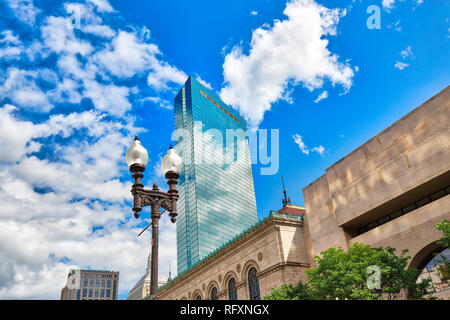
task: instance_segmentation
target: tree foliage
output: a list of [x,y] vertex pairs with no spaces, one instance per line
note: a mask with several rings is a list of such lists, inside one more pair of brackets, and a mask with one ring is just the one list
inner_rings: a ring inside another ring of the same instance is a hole
[[265,295],[263,300],[311,300],[310,292],[307,285],[302,284],[300,281],[295,287],[290,283],[281,285],[277,288],[272,290],[271,293]]
[[[450,221],[445,219],[435,225],[436,229],[442,232],[443,236],[437,243],[445,249],[449,249],[450,245]],[[450,262],[442,253],[438,255],[437,261],[441,264],[438,269],[439,274],[442,280],[447,281],[450,279]]]
[[321,253],[320,257],[315,257],[316,266],[306,271],[308,281],[307,285],[283,285],[273,290],[270,294],[266,295],[264,299],[318,299],[322,300],[369,299],[397,299],[401,298],[422,299],[427,292],[430,281],[426,280],[421,283],[416,283],[420,270],[407,268],[409,258],[405,249],[399,256],[395,254],[395,249],[388,247],[373,248],[366,244],[356,243],[345,251],[341,248],[331,248]]
[[440,222],[435,225],[436,229],[437,229],[442,232],[443,236],[438,242],[438,244],[442,246],[446,249],[449,249],[450,245],[450,221],[449,221],[445,219],[444,220]]

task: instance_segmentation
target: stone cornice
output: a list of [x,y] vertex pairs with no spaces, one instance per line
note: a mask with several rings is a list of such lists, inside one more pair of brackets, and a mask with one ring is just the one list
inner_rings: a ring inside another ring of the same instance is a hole
[[259,222],[254,226],[250,228],[202,260],[190,269],[166,284],[158,290],[158,294],[162,294],[168,290],[183,284],[185,280],[187,280],[199,272],[205,267],[218,258],[232,251],[237,247],[250,238],[257,236],[263,230],[270,227],[276,226],[280,224],[287,225],[303,226],[303,222],[302,218],[289,216],[272,212],[269,216]]
[[293,262],[286,262],[282,263],[279,263],[272,266],[263,270],[258,273],[258,278],[263,278],[268,275],[286,267],[290,267],[288,266],[295,267],[300,267],[309,268],[310,266],[311,265],[307,263]]

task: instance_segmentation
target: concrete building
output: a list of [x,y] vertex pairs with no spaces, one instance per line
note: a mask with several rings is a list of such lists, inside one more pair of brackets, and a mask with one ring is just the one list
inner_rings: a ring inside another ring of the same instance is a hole
[[71,269],[68,275],[66,286],[61,291],[61,300],[117,300],[119,280],[119,272],[97,270],[93,270]]
[[[341,247],[345,249],[356,242],[369,244],[374,247],[389,246],[399,250],[408,249],[411,257],[410,267],[422,268],[428,264],[436,252],[443,251],[436,242],[442,235],[433,225],[444,219],[450,220],[450,86],[442,91],[327,169],[325,174],[303,189],[305,208],[291,205],[289,201],[284,201],[284,207],[248,229],[160,288],[158,295],[160,299],[260,299],[273,288],[283,283],[306,282],[304,270],[314,265],[314,257],[330,247]],[[444,294],[440,297],[450,298]]]
[[408,249],[411,257],[410,267],[423,268],[431,259],[433,253],[442,250],[436,242],[442,235],[433,225],[445,218],[450,219],[450,86],[442,91],[327,169],[324,175],[303,189],[306,212],[305,223],[308,235],[307,248],[311,263],[314,256],[331,247],[341,247],[345,249],[356,242],[369,244],[374,247],[389,246],[399,250]]
[[[147,264],[146,272],[138,281],[130,291],[127,300],[141,300],[146,297],[150,295],[150,290],[151,282],[150,284],[151,276],[151,252],[148,257]],[[166,283],[168,279],[160,273],[158,273],[158,288]]]

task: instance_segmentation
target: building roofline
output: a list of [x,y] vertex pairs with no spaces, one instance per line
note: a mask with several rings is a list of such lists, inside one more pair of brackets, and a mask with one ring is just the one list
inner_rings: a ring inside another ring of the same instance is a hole
[[119,271],[102,270],[92,270],[84,269],[80,269],[79,268],[80,272],[84,272],[101,273],[119,273]]
[[213,257],[218,255],[224,252],[238,242],[244,237],[258,229],[269,221],[275,221],[273,220],[284,221],[299,222],[303,222],[304,215],[300,216],[293,216],[284,214],[280,214],[273,210],[271,210],[268,216],[259,221],[236,236],[226,243],[221,246],[204,258],[191,267],[175,277],[162,286],[158,288],[158,292],[185,278],[191,273],[198,269],[205,264],[210,261]]
[[310,183],[301,190],[303,190],[309,187],[324,176],[326,176],[327,171],[339,163],[350,157],[354,154],[361,149],[371,141],[375,139],[382,134],[388,131],[399,122],[404,120],[412,115],[417,112],[421,107],[442,95],[448,90],[450,90],[450,85],[449,85],[433,96],[415,108],[399,119],[397,120],[387,127],[373,136],[347,154],[332,164],[325,168],[325,173]]

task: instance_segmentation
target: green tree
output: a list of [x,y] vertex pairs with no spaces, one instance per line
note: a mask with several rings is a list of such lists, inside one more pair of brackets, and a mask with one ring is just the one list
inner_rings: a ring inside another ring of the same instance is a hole
[[437,229],[443,233],[443,237],[438,241],[438,244],[442,246],[446,249],[449,249],[450,245],[450,221],[449,221],[445,219],[444,220],[439,223],[438,223],[435,225],[436,229]]
[[295,287],[291,285],[281,285],[263,298],[277,300],[307,299],[332,300],[359,299],[397,299],[401,298],[422,299],[426,294],[430,283],[428,279],[420,283],[416,283],[420,270],[407,268],[409,257],[406,249],[397,257],[394,248],[387,247],[373,248],[366,244],[355,243],[345,251],[341,248],[331,248],[321,253],[320,257],[315,257],[316,266],[306,271],[308,281],[307,285],[299,284]]
[[399,256],[395,254],[396,249],[389,247],[373,248],[366,244],[356,243],[345,251],[341,248],[331,248],[321,253],[322,257],[315,257],[317,266],[306,271],[308,279],[308,284],[313,296],[318,299],[397,299],[406,296],[413,299],[421,299],[425,294],[430,281],[416,282],[421,271],[416,269],[406,269],[410,257],[406,255],[408,251],[404,249]]
[[312,298],[309,290],[307,285],[302,284],[300,281],[295,287],[291,283],[287,284],[283,284],[278,287],[274,289],[269,293],[264,296],[264,300],[311,300]]
[[[445,249],[449,249],[450,245],[450,221],[445,219],[435,225],[436,229],[442,232],[443,236],[437,243]],[[441,253],[439,256],[440,260],[436,261],[441,264],[438,269],[440,276],[442,280],[446,281],[450,279],[450,261]]]

